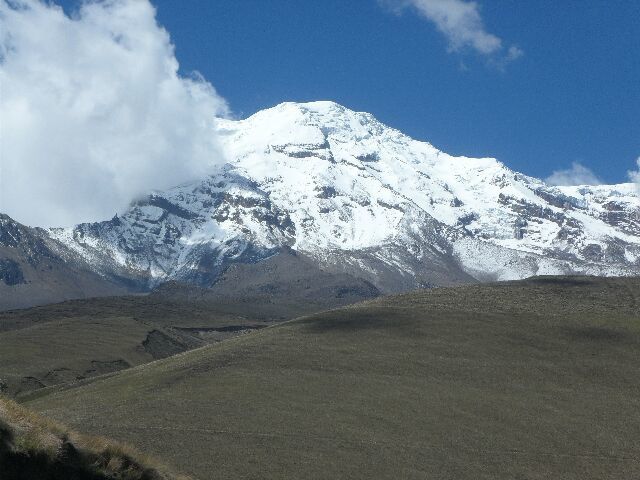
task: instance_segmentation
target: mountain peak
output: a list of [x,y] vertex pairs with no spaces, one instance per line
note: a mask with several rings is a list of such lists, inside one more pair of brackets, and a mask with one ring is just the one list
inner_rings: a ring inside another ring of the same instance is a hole
[[284,103],[237,121],[222,120],[217,124],[227,163],[221,172],[194,184],[161,192],[135,205],[116,221],[51,232],[61,241],[101,268],[127,269],[149,277],[151,284],[173,279],[211,285],[232,263],[257,262],[289,247],[315,260],[323,269],[363,277],[384,292],[480,279],[505,280],[540,274],[584,273],[626,275],[640,272],[640,225],[635,215],[636,199],[632,190],[602,186],[595,189],[549,187],[540,180],[514,172],[493,158],[454,157],[383,124],[369,114],[353,111],[334,102]]
[[297,110],[303,113],[328,114],[334,113],[349,114],[355,114],[358,113],[348,108],[333,101],[327,100],[317,100],[319,101],[301,102],[283,102],[269,109],[264,110],[261,112],[267,112],[271,110],[275,110],[280,112],[285,111]]
[[[285,102],[264,110],[260,111],[244,120],[240,120],[240,124],[247,123],[252,125],[254,129],[280,130],[279,134],[286,135],[285,128],[288,132],[294,127],[313,127],[325,131],[333,130],[356,131],[362,131],[373,126],[380,131],[385,128],[391,131],[391,127],[386,127],[376,120],[374,116],[365,112],[357,112],[332,101],[314,101],[305,103],[291,102]],[[223,122],[223,128],[230,128],[234,122]]]

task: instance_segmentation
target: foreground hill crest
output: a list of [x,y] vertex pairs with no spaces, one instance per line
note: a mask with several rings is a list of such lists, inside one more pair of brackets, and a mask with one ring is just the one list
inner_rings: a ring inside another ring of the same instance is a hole
[[254,263],[290,247],[313,259],[324,270],[355,275],[372,282],[383,291],[396,291],[433,284],[450,284],[474,280],[515,279],[537,274],[582,273],[600,275],[631,275],[640,272],[640,246],[637,195],[632,184],[608,186],[550,187],[542,181],[514,172],[495,159],[456,158],[380,123],[371,114],[355,112],[332,102],[284,103],[240,121],[220,120],[217,127],[228,162],[215,174],[196,182],[153,194],[134,203],[126,213],[109,221],[50,230],[50,235],[103,275],[134,278],[150,287],[170,278],[210,286],[231,263]]

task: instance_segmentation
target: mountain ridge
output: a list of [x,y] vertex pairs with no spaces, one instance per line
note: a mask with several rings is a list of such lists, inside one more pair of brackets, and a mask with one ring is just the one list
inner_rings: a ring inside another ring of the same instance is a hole
[[544,274],[634,275],[640,273],[640,225],[635,185],[552,187],[537,179],[513,171],[494,158],[454,157],[383,124],[367,113],[355,112],[333,102],[285,103],[259,112],[243,120],[217,120],[216,129],[225,157],[225,163],[207,178],[138,199],[126,212],[108,221],[47,230],[50,236],[101,274],[133,278],[145,290],[170,279],[210,287],[232,263],[254,264],[290,248],[303,254],[329,273],[344,273],[364,279],[386,294],[415,288],[490,280],[509,280]]
[[128,276],[120,276],[97,271],[80,257],[61,243],[50,237],[45,229],[27,227],[15,221],[6,215],[0,213],[0,310],[13,309],[77,298],[122,294],[138,290],[135,279]]

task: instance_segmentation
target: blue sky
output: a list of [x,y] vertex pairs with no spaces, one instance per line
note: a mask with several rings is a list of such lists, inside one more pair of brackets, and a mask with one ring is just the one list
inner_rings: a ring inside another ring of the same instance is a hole
[[[485,32],[502,40],[504,50],[514,44],[525,53],[514,61],[504,62],[505,51],[488,55],[468,45],[452,52],[451,45],[435,24],[413,7],[399,11],[376,0],[198,0],[154,0],[159,23],[169,31],[183,74],[198,70],[228,102],[235,115],[242,117],[283,101],[334,100],[353,109],[371,112],[381,121],[453,154],[497,157],[513,169],[544,178],[556,170],[569,168],[574,161],[586,166],[605,182],[623,182],[640,153],[640,2],[634,0],[477,0]],[[68,12],[79,3],[75,0],[60,2]]]

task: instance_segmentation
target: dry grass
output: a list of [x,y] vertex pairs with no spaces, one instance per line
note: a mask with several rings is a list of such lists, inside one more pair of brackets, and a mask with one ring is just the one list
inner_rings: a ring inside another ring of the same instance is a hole
[[22,479],[36,480],[37,478],[60,479],[74,478],[92,480],[115,478],[125,480],[189,480],[188,477],[176,475],[158,461],[128,445],[115,442],[104,437],[84,435],[70,430],[59,423],[51,420],[23,407],[10,399],[0,397],[0,471],[4,472],[3,480]]

